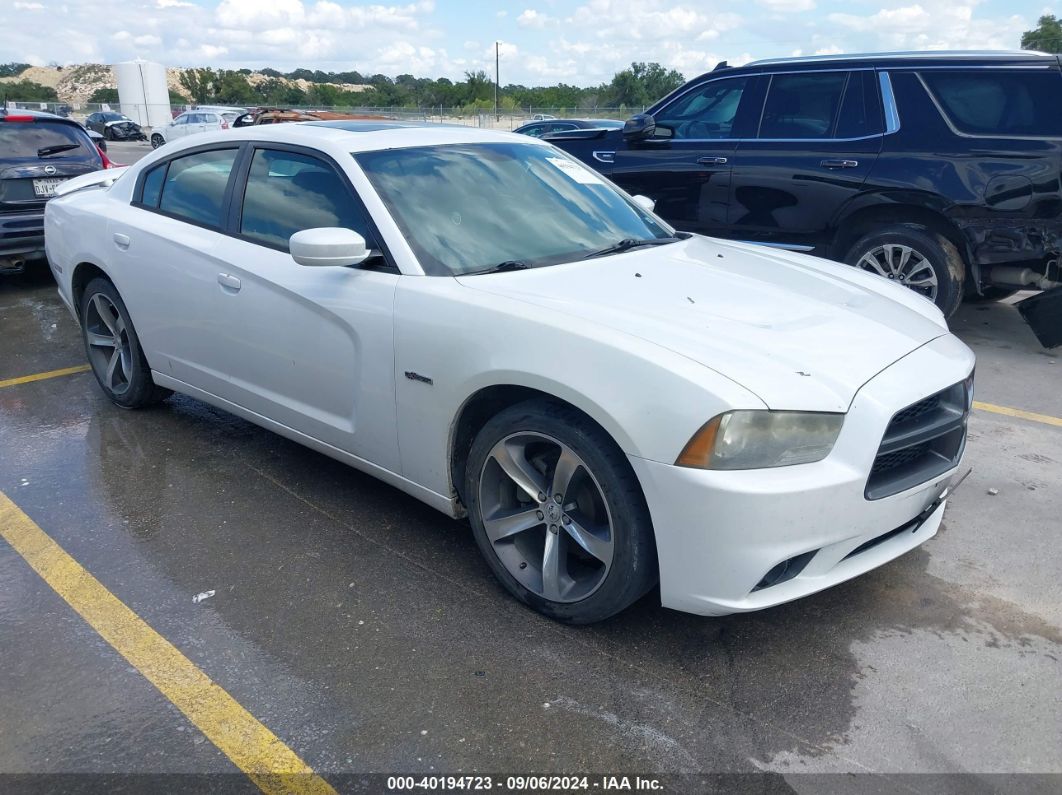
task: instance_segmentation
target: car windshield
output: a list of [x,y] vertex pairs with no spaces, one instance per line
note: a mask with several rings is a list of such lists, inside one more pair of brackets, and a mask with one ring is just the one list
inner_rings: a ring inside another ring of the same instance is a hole
[[94,148],[89,150],[90,140],[87,135],[81,128],[69,123],[58,123],[39,120],[34,122],[12,122],[0,123],[0,158],[9,159],[36,159],[40,157],[39,153],[52,147],[72,146],[70,150],[62,150],[51,156],[50,160],[75,157],[82,158],[90,152],[95,155]]
[[433,146],[354,153],[356,159],[394,219],[427,273],[434,275],[462,275],[514,262],[533,267],[575,260],[624,241],[667,239],[675,233],[598,175],[555,148],[533,144],[507,142]]
[[118,113],[105,113],[101,114],[102,119],[106,121],[124,120],[127,118],[123,115]]

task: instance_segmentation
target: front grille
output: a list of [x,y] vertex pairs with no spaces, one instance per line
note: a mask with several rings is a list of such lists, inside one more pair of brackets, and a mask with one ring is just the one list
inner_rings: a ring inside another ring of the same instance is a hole
[[965,444],[967,419],[972,398],[972,377],[908,406],[896,413],[890,421],[871,469],[865,491],[866,500],[874,500],[884,498],[921,484],[954,467],[961,456]]

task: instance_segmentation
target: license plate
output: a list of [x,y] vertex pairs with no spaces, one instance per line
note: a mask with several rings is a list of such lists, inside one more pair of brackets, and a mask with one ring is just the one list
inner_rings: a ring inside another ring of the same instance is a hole
[[37,197],[49,197],[54,196],[58,185],[65,181],[65,178],[49,178],[45,179],[34,179],[33,184],[34,192]]

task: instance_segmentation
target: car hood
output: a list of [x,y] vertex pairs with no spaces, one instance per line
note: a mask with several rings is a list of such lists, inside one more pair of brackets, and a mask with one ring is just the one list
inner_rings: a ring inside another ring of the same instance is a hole
[[696,236],[682,242],[556,266],[514,272],[458,277],[464,286],[547,308],[569,317],[571,323],[590,322],[646,340],[695,361],[735,381],[757,395],[772,410],[846,411],[859,388],[888,366],[928,342],[949,332],[942,315],[929,301],[900,286],[850,267],[808,256]]

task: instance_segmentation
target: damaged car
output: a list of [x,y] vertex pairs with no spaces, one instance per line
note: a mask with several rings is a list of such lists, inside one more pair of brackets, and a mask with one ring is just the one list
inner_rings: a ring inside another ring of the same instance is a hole
[[658,213],[680,229],[827,257],[899,283],[931,300],[949,317],[963,300],[994,300],[1024,289],[1045,290],[1019,306],[1044,346],[1062,344],[1062,74],[1057,56],[1026,51],[940,52],[821,56],[759,61],[735,68],[723,64],[669,94],[618,130],[578,130],[550,135],[550,142],[576,156],[629,191],[656,199]]
[[120,113],[108,111],[101,111],[90,114],[85,121],[85,127],[102,135],[107,141],[146,141],[147,137],[142,128],[131,119]]

